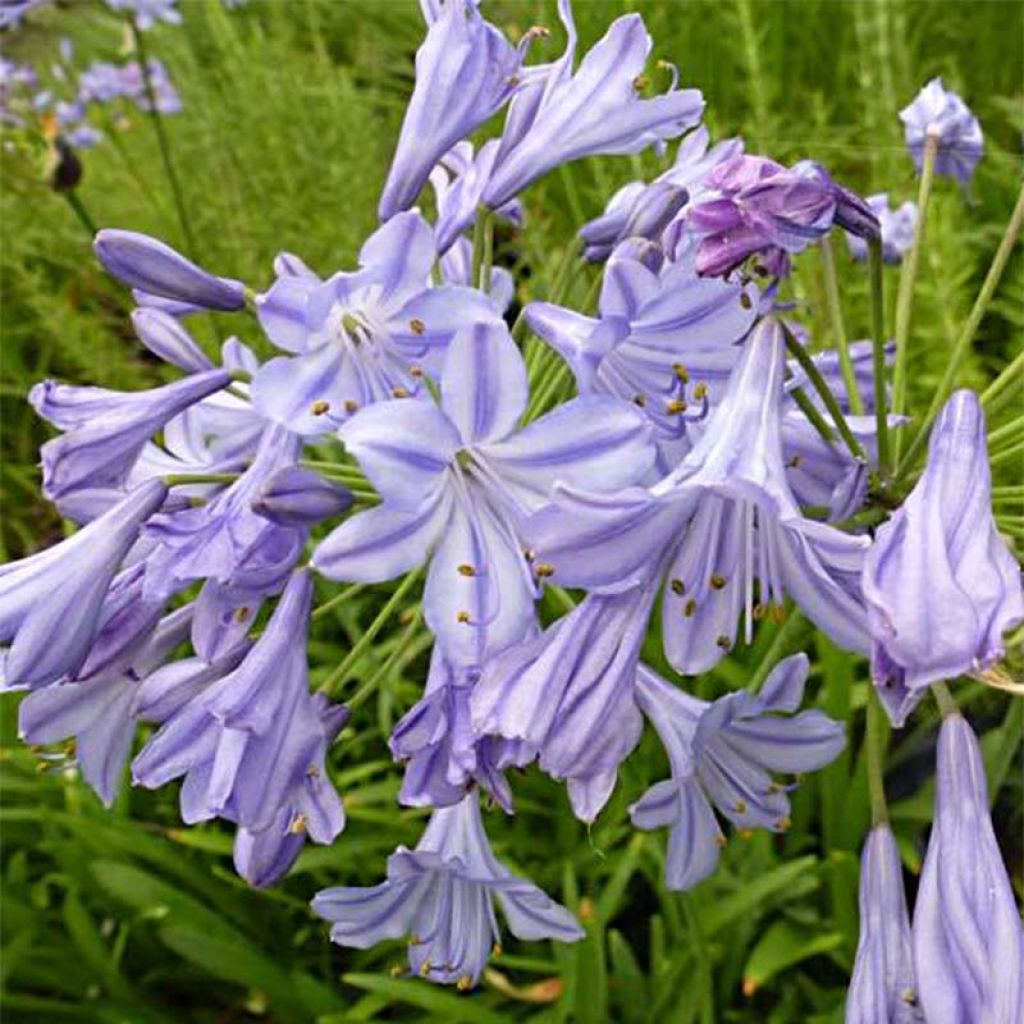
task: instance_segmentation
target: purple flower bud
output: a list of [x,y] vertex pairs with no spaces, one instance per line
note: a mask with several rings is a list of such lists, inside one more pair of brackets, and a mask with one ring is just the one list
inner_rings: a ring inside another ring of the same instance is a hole
[[935,816],[917,895],[913,921],[914,962],[921,1004],[927,1024],[960,1024],[964,1022],[1016,1022],[1024,1018],[1024,940],[1020,915],[992,826],[984,767],[977,739],[965,719],[958,712],[944,719],[939,735]]
[[[884,262],[891,264],[899,264],[903,255],[912,245],[917,219],[917,207],[912,201],[906,201],[894,210],[889,207],[888,193],[881,193],[867,197],[866,201],[877,217],[880,225]],[[866,260],[868,254],[868,247],[864,239],[848,232],[847,240],[851,255],[858,261]]]
[[157,308],[142,307],[133,311],[132,316],[133,326],[139,339],[147,348],[161,359],[190,373],[198,373],[213,369],[214,365],[174,316]]
[[312,471],[295,466],[288,466],[278,471],[268,478],[262,489],[252,502],[252,510],[282,526],[310,526],[322,520],[339,515],[352,506],[353,496],[347,488],[329,481]]
[[687,189],[667,181],[657,180],[646,186],[636,183],[626,186],[613,196],[602,216],[591,221],[580,230],[579,236],[587,245],[585,256],[589,261],[598,262],[607,258],[618,243],[628,238],[636,237],[655,241],[690,198]]
[[938,140],[938,150],[935,165],[935,173],[956,178],[964,187],[970,182],[983,150],[983,137],[980,123],[958,94],[945,89],[941,77],[931,80],[899,115],[905,126],[905,138],[918,172],[922,170],[926,140],[930,135]]
[[122,502],[63,542],[40,553],[0,567],[0,642],[11,643],[6,662],[6,685],[34,687],[51,683],[66,674],[73,673],[84,661],[100,626],[104,598],[121,562],[136,539],[142,523],[162,505],[168,490],[160,481],[148,481],[131,492]]
[[241,282],[212,275],[161,241],[141,233],[115,229],[102,229],[96,236],[93,248],[107,272],[125,284],[163,298],[196,305],[208,309],[230,311],[241,309],[245,304],[245,288]]

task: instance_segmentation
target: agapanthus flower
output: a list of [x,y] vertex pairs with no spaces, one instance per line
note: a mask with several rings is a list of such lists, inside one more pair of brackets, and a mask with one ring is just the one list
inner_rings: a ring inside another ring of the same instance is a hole
[[871,830],[862,852],[859,895],[860,932],[855,964],[846,1003],[845,1024],[924,1024],[925,1019],[919,1004],[915,979],[910,924],[903,884],[901,861],[895,840],[888,824],[880,824]]
[[[701,192],[707,175],[716,165],[742,152],[743,142],[738,138],[726,140],[708,150],[709,131],[702,125],[685,137],[679,146],[673,166],[649,183],[636,181],[623,186],[609,200],[602,215],[584,225],[578,236],[586,243],[585,258],[593,262],[605,261],[619,243],[630,237],[642,237],[656,242],[672,222],[685,224],[685,216],[677,217],[686,203]],[[675,249],[675,241],[666,241],[666,248],[672,253]]]
[[619,765],[637,745],[642,731],[642,719],[634,699],[636,671],[656,588],[640,586],[614,594],[589,594],[581,604],[542,633],[499,654],[488,662],[471,698],[474,730],[481,735],[496,735],[508,741],[524,743],[538,752],[540,767],[552,777],[565,780],[575,815],[585,822],[592,822],[613,792]]
[[229,311],[241,309],[245,304],[245,287],[241,282],[212,275],[161,241],[140,233],[115,229],[104,229],[97,233],[94,245],[96,255],[107,271],[121,282],[150,294],[200,307],[204,309]]
[[477,794],[471,793],[457,805],[435,811],[414,851],[400,846],[388,860],[387,881],[373,887],[333,888],[320,891],[311,903],[315,912],[332,923],[331,939],[340,945],[367,948],[382,940],[408,937],[410,971],[435,982],[470,987],[477,982],[500,936],[494,909],[495,899],[500,904],[510,931],[521,940],[555,939],[565,942],[579,941],[584,934],[575,917],[530,882],[512,875],[493,855],[483,828]]
[[531,328],[561,354],[572,367],[580,393],[610,394],[636,404],[654,423],[659,441],[665,443],[685,438],[688,425],[705,418],[724,392],[725,383],[741,352],[740,341],[746,336],[756,317],[753,289],[740,284],[700,278],[695,274],[692,255],[651,270],[627,243],[619,247],[606,266],[596,319],[547,302],[531,302],[524,311]]
[[913,923],[913,946],[919,998],[927,1024],[960,1024],[969,1020],[991,1024],[1021,1020],[1024,1011],[1024,940],[1020,914],[992,827],[984,766],[978,742],[969,724],[958,712],[944,718],[938,741],[935,815],[915,904]]
[[267,361],[253,380],[252,396],[257,408],[268,417],[303,435],[332,432],[357,410],[376,402],[420,393],[423,373],[440,368],[448,342],[460,325],[499,317],[496,305],[477,289],[449,285],[429,287],[429,276],[437,254],[432,230],[416,210],[396,215],[369,238],[359,253],[360,270],[338,273],[323,283],[310,272],[295,274],[285,268],[269,291],[257,297],[257,310],[263,330],[278,348],[296,354]]
[[[303,800],[307,775],[323,776],[327,729],[323,707],[309,692],[306,645],[313,582],[308,570],[298,570],[292,576],[262,635],[236,668],[201,691],[172,714],[146,744],[131,766],[135,783],[154,789],[179,776],[186,776],[181,792],[181,815],[188,824],[221,816],[257,834],[276,825],[283,809],[298,806],[305,815],[304,828],[318,822],[313,838],[329,842],[344,824],[336,794],[321,794],[308,806]],[[324,819],[320,828],[320,812],[325,808]],[[319,803],[327,795],[329,804]]]
[[980,123],[958,94],[945,88],[940,77],[931,80],[899,115],[905,126],[905,138],[918,172],[922,171],[926,141],[930,135],[937,140],[937,153],[935,163],[935,173],[956,178],[961,185],[968,186],[983,150],[983,136]]
[[[917,208],[915,203],[908,200],[895,209],[890,208],[888,192],[866,197],[866,201],[879,220],[881,235],[883,260],[890,264],[899,264],[903,256],[912,245],[917,218]],[[867,259],[868,253],[868,244],[862,237],[848,232],[846,236],[850,251],[854,258],[860,261]]]
[[642,665],[636,679],[636,700],[658,733],[669,759],[671,777],[652,786],[629,810],[634,826],[643,829],[670,828],[665,870],[668,888],[678,890],[691,888],[714,870],[725,841],[713,808],[738,828],[764,828],[778,832],[790,827],[788,789],[773,780],[772,773],[794,774],[818,769],[833,761],[846,744],[843,727],[818,710],[795,713],[801,704],[809,663],[806,655],[800,654],[782,660],[772,671],[758,696],[745,691],[732,692],[710,703],[695,698]]
[[[471,287],[477,286],[473,281],[473,245],[467,237],[459,237],[440,257],[439,261],[444,284]],[[505,267],[491,266],[489,282],[480,290],[485,290],[496,310],[502,313],[508,310],[515,296],[515,282],[511,273]]]
[[519,51],[479,13],[477,0],[422,0],[421,5],[429,29],[416,57],[416,83],[407,108],[393,162],[379,204],[379,216],[384,222],[414,203],[434,167],[449,150],[497,112],[512,95],[519,84],[518,76],[531,35],[527,36]]
[[132,324],[138,338],[158,358],[189,373],[199,373],[215,368],[212,362],[177,319],[161,309],[141,307],[131,313]]
[[611,496],[557,490],[554,505],[533,515],[525,533],[537,559],[547,565],[551,582],[567,586],[620,587],[665,576],[662,634],[666,656],[679,673],[692,674],[708,670],[733,647],[742,616],[747,643],[751,641],[754,621],[790,596],[825,633],[844,648],[866,652],[869,647],[864,610],[859,593],[859,576],[868,540],[803,517],[786,478],[780,427],[784,369],[782,327],[770,317],[752,331],[718,407],[696,445],[675,470],[648,490],[630,487]]
[[0,642],[10,644],[4,667],[6,686],[31,687],[49,684],[81,667],[99,630],[105,596],[122,562],[137,538],[142,524],[161,507],[168,493],[164,483],[154,480],[140,485],[106,513],[64,541],[44,551],[0,567]]
[[929,683],[992,667],[1004,654],[1002,634],[1024,618],[1020,568],[998,532],[991,510],[991,475],[987,459],[985,417],[975,393],[960,389],[950,397],[932,429],[927,466],[916,486],[889,522],[879,527],[864,566],[863,587],[872,639],[872,674],[894,723],[900,726]]
[[496,210],[554,168],[586,156],[633,154],[653,144],[677,137],[698,123],[705,106],[700,90],[676,88],[674,81],[666,93],[647,99],[640,97],[644,82],[642,72],[653,43],[639,15],[628,14],[614,21],[603,38],[585,55],[577,71],[573,71],[577,39],[569,0],[559,0],[559,13],[568,33],[567,47],[562,57],[528,82],[512,100],[492,173],[483,193],[483,203]]
[[313,561],[318,570],[333,579],[378,582],[399,576],[430,559],[424,598],[424,617],[450,662],[459,667],[480,667],[487,657],[521,638],[534,617],[535,585],[518,532],[523,515],[545,503],[556,480],[605,491],[632,483],[649,468],[653,455],[649,429],[639,410],[612,399],[589,395],[569,403],[520,430],[516,428],[526,408],[529,387],[521,356],[503,321],[462,328],[451,343],[441,385],[441,406],[404,399],[372,405],[348,421],[339,435],[385,502],[359,514],[335,529],[317,548]]
[[109,808],[119,788],[136,729],[135,704],[141,681],[158,667],[188,635],[191,608],[186,606],[165,617],[125,660],[93,677],[82,681],[70,680],[35,691],[24,700],[19,709],[19,734],[24,742],[32,744],[50,744],[73,738],[75,759],[85,780]]
[[105,0],[112,9],[129,12],[140,30],[148,30],[161,21],[171,24],[181,24],[181,13],[176,8],[177,0]]
[[293,465],[281,468],[267,478],[258,494],[252,499],[251,508],[260,515],[281,526],[310,526],[345,512],[353,504],[353,496],[348,489],[323,478],[313,471]]

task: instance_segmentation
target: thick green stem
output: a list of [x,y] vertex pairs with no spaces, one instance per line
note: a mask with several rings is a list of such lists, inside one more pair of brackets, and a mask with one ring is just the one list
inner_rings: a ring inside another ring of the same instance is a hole
[[898,476],[913,466],[914,460],[923,449],[931,425],[939,413],[953,389],[957,373],[992,299],[1024,225],[1024,186],[1022,186],[1013,212],[997,251],[963,329],[955,345],[920,429],[897,471]]
[[186,247],[187,255],[193,259],[197,259],[197,250],[196,241],[188,215],[183,192],[172,158],[170,146],[163,119],[158,109],[156,93],[149,65],[148,55],[143,33],[139,28],[135,18],[130,18],[129,22],[133,38],[143,80],[144,89],[162,160],[173,198]]
[[835,253],[831,238],[827,235],[820,240],[820,245],[825,282],[826,299],[833,337],[838,352],[841,370],[851,410],[854,415],[863,415],[864,407],[857,385],[855,372],[850,353],[840,296]]
[[74,213],[77,219],[88,233],[90,240],[94,238],[98,230],[98,227],[80,198],[74,190],[60,192]]
[[888,814],[884,786],[884,762],[889,739],[888,728],[883,707],[873,684],[869,683],[866,729],[866,751],[868,783],[873,827],[888,822]]
[[[916,281],[925,234],[928,208],[938,148],[938,137],[930,132],[926,138],[917,205],[917,217],[913,242],[902,268],[897,304],[895,334],[896,349],[893,394],[893,412],[902,413],[905,408],[909,337]],[[897,462],[901,445],[901,431],[893,437],[893,458]]]
[[163,476],[164,483],[168,486],[195,484],[211,484],[232,483],[239,479],[241,474],[237,473],[182,473]]
[[945,682],[941,681],[936,681],[931,687],[934,696],[939,707],[940,712],[943,718],[949,717],[950,715],[959,713],[959,709]]
[[836,440],[836,433],[829,425],[821,413],[801,387],[791,389],[790,395],[804,414],[822,437],[830,446],[834,445]]
[[870,280],[874,391],[878,469],[883,483],[888,481],[890,466],[888,423],[888,399],[886,385],[886,372],[883,264],[882,244],[880,238],[869,241],[869,270]]

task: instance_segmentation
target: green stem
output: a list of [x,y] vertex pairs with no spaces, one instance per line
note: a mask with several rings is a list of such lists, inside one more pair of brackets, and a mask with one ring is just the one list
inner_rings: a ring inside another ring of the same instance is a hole
[[957,373],[992,299],[1024,225],[1024,186],[1022,186],[1013,212],[997,251],[963,329],[954,348],[920,429],[904,460],[899,465],[897,476],[913,466],[914,460],[923,449],[930,427],[952,391]]
[[873,684],[869,682],[866,729],[867,774],[873,827],[886,823],[888,816],[884,785],[884,762],[889,739],[889,732],[881,701]]
[[349,586],[320,605],[312,611],[311,618],[314,621],[324,616],[337,607],[343,604],[365,588],[365,584],[359,583]]
[[1022,415],[988,434],[988,446],[990,450],[999,446],[999,444],[1008,439],[1018,439],[1024,432],[1024,415]]
[[474,226],[470,283],[472,287],[480,287],[481,278],[484,259],[485,239],[490,218],[490,212],[485,208],[481,206],[477,210]]
[[835,445],[836,437],[835,431],[829,425],[822,414],[802,388],[796,387],[789,393],[798,406],[825,441],[831,446]]
[[869,241],[869,263],[873,357],[874,396],[876,423],[876,435],[879,473],[883,481],[888,481],[890,465],[888,422],[888,398],[886,390],[886,372],[883,264],[882,244],[880,238]]
[[234,473],[182,473],[163,476],[164,483],[168,486],[195,484],[234,483],[242,474]]
[[149,114],[153,124],[165,171],[172,193],[180,225],[186,244],[187,256],[196,260],[197,248],[195,238],[188,215],[180,182],[172,159],[170,146],[163,119],[157,107],[156,93],[149,66],[148,55],[143,33],[139,28],[136,18],[130,18],[129,23],[143,80],[144,89],[149,107]]
[[959,713],[959,709],[945,682],[941,681],[937,681],[931,685],[932,692],[939,707],[940,712],[943,718]]
[[421,613],[418,607],[414,612],[406,628],[392,652],[384,662],[358,690],[345,703],[352,712],[356,711],[376,689],[381,681],[394,667],[409,648],[417,633],[420,623]]
[[332,697],[332,692],[345,677],[364,652],[371,646],[377,635],[401,603],[407,594],[419,580],[423,570],[416,570],[407,575],[375,618],[339,665],[327,676],[318,690]]
[[827,235],[821,238],[820,245],[825,281],[826,301],[834,339],[838,352],[840,365],[851,410],[854,415],[863,415],[864,407],[857,385],[854,368],[850,353],[840,296],[835,253],[831,238]]
[[[897,304],[895,333],[896,351],[893,390],[893,411],[898,414],[904,412],[905,406],[909,337],[916,279],[924,240],[928,209],[938,148],[938,137],[930,132],[926,138],[917,205],[917,217],[912,245],[902,268]],[[897,463],[901,444],[901,432],[893,437],[893,459]]]
[[787,350],[797,361],[804,371],[824,403],[838,431],[854,458],[866,464],[869,462],[866,452],[853,434],[835,397],[822,377],[813,359],[787,327],[783,324],[783,328]]
[[993,404],[1006,388],[1019,381],[1024,375],[1024,350],[1010,364],[1003,369],[982,394],[980,400],[983,407],[987,408]]
[[99,229],[80,198],[74,190],[60,192],[74,213],[76,217],[85,229],[91,241],[94,237]]
[[489,294],[494,260],[494,219],[489,210],[487,214],[483,242],[483,253],[477,287],[484,292]]
[[989,464],[992,469],[996,467],[1020,458],[1024,455],[1024,440],[1023,440],[989,458]]
[[786,620],[774,636],[769,647],[754,673],[748,685],[749,690],[756,693],[785,652],[807,625],[807,621],[799,610],[794,607],[790,612]]

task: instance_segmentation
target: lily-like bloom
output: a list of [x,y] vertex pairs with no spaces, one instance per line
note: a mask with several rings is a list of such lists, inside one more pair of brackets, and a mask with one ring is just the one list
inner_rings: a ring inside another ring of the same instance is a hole
[[149,29],[161,21],[171,24],[181,24],[181,13],[176,8],[177,0],[105,0],[112,9],[130,12],[134,18],[139,29],[144,31]]
[[914,971],[910,928],[899,853],[889,825],[882,824],[872,829],[862,852],[859,896],[860,934],[853,974],[847,998],[845,1024],[924,1024],[925,1019],[918,1002]]
[[84,681],[71,680],[32,692],[19,707],[19,735],[28,744],[47,744],[60,742],[70,737],[74,738],[74,755],[84,779],[108,807],[112,804],[119,788],[136,727],[134,708],[140,681],[157,668],[188,635],[191,608],[186,606],[164,618],[125,662]]
[[[181,793],[181,815],[188,824],[221,816],[257,834],[275,825],[283,808],[294,806],[309,773],[322,778],[326,731],[323,709],[309,692],[306,658],[306,642],[313,582],[307,570],[295,571],[262,635],[235,670],[205,688],[171,716],[151,738],[132,764],[135,783],[154,789],[179,776],[186,776]],[[323,834],[340,825],[340,804],[331,800],[331,825]]]
[[712,807],[738,828],[764,828],[778,832],[790,827],[788,788],[775,783],[771,773],[800,773],[821,768],[831,762],[846,745],[843,727],[816,709],[793,714],[800,706],[809,665],[806,655],[800,654],[782,660],[772,671],[757,697],[746,691],[732,692],[710,704],[691,696],[642,665],[637,677],[636,698],[657,732],[669,758],[671,777],[652,786],[629,810],[634,825],[642,830],[670,827],[666,864],[666,884],[673,890],[688,889],[707,877],[716,867],[724,840]]
[[916,900],[913,922],[914,961],[921,1004],[927,1024],[960,1024],[967,1021],[991,1024],[1021,1020],[1024,1015],[1024,939],[1020,915],[992,827],[984,767],[977,739],[966,720],[956,712],[943,721],[938,742],[935,816]]
[[116,229],[103,229],[97,233],[94,243],[95,253],[105,269],[122,283],[150,294],[211,310],[234,311],[245,306],[245,287],[240,281],[213,276],[161,241],[141,233]]
[[[904,254],[912,245],[917,218],[917,208],[915,203],[908,200],[895,209],[890,208],[888,193],[882,193],[866,197],[866,202],[878,218],[881,232],[883,259],[888,264],[899,264]],[[868,258],[868,244],[861,236],[848,232],[846,236],[851,255],[860,262]]]
[[521,429],[516,428],[527,405],[528,385],[523,360],[503,321],[465,327],[452,340],[442,380],[440,406],[405,399],[375,404],[351,419],[339,434],[383,499],[383,504],[356,515],[334,530],[317,548],[313,561],[319,572],[338,580],[378,582],[400,576],[431,558],[424,596],[425,619],[447,658],[457,669],[479,667],[491,655],[518,641],[533,621],[536,588],[518,531],[524,515],[546,503],[556,481],[608,491],[634,482],[649,469],[654,455],[647,423],[637,409],[612,399],[593,396],[577,399]]
[[406,112],[394,159],[378,206],[382,222],[414,204],[432,169],[452,147],[489,119],[508,101],[519,84],[519,72],[530,35],[518,52],[499,30],[484,19],[478,9],[478,0],[422,0],[421,5],[429,27],[427,35],[416,56],[416,83]]
[[423,373],[440,369],[449,339],[462,324],[499,319],[498,309],[486,294],[475,289],[454,286],[428,287],[431,269],[437,256],[433,231],[417,210],[396,215],[367,240],[359,254],[360,270],[338,273],[323,283],[310,273],[282,273],[268,292],[257,297],[257,310],[263,330],[277,347],[296,355],[269,360],[256,374],[252,387],[253,402],[264,415],[298,433],[310,436],[333,431],[356,411],[372,403],[420,393]]
[[608,800],[615,785],[619,764],[634,750],[642,732],[642,718],[634,700],[636,674],[650,609],[657,591],[652,587],[637,587],[614,595],[593,594],[539,635],[513,647],[489,661],[471,698],[474,730],[480,735],[493,735],[526,745],[539,753],[539,766],[554,778],[566,781],[574,812],[581,821],[592,822]]
[[158,388],[135,392],[118,392],[100,388],[62,385],[50,380],[34,385],[28,399],[40,416],[67,432],[43,445],[41,451],[45,494],[55,502],[82,488],[119,488],[124,486],[146,443],[173,418],[230,383],[230,374],[221,369],[211,369]]
[[635,404],[653,421],[659,441],[665,444],[685,438],[688,425],[704,418],[724,393],[726,382],[741,353],[740,341],[747,335],[757,314],[753,287],[696,276],[692,254],[652,270],[628,242],[618,248],[606,265],[597,319],[547,302],[531,302],[524,311],[531,328],[560,353],[572,368],[580,394],[609,394]]
[[983,152],[983,136],[980,123],[958,94],[945,88],[940,77],[931,80],[899,115],[905,126],[905,138],[918,172],[922,171],[926,140],[930,136],[937,138],[938,148],[935,165],[935,173],[956,178],[962,186],[968,186]]
[[991,474],[988,464],[984,413],[975,393],[961,389],[950,397],[933,428],[927,465],[918,483],[891,520],[879,528],[865,563],[862,581],[872,639],[872,674],[895,725],[900,726],[929,683],[990,667],[1003,656],[1003,633],[1024,619],[1020,569],[998,532],[991,510]]
[[409,962],[412,972],[435,982],[470,987],[477,982],[500,936],[494,909],[494,899],[500,904],[511,933],[524,940],[556,939],[565,942],[578,941],[585,934],[573,915],[530,882],[512,875],[493,855],[483,828],[477,794],[471,793],[457,805],[435,811],[414,851],[400,846],[388,860],[387,881],[370,888],[333,888],[320,891],[311,903],[315,912],[332,923],[331,940],[342,945],[365,949],[383,940],[409,937]]
[[143,523],[163,504],[168,490],[160,481],[150,481],[135,489],[109,511],[61,543],[35,555],[0,567],[0,642],[11,644],[5,663],[5,685],[13,687],[35,687],[51,683],[67,674],[73,674],[84,662],[101,625],[104,600],[121,563],[136,540]]
[[741,617],[745,618],[747,643],[751,641],[754,621],[790,596],[837,644],[863,653],[869,649],[865,612],[859,593],[859,577],[868,540],[804,518],[786,479],[780,426],[784,367],[782,327],[770,317],[759,324],[748,339],[718,407],[696,445],[674,471],[648,491],[630,487],[614,495],[592,495],[559,488],[552,507],[534,514],[526,530],[527,542],[556,585],[615,588],[660,578],[666,564],[662,632],[666,656],[679,673],[694,674],[710,669],[734,645]]
[[559,0],[559,13],[568,34],[567,48],[563,56],[519,91],[513,99],[492,173],[483,193],[483,203],[496,210],[555,167],[587,156],[633,154],[653,144],[677,137],[699,122],[705,103],[699,89],[677,89],[674,82],[666,93],[647,99],[641,98],[642,73],[653,43],[639,14],[624,15],[613,22],[605,36],[588,52],[574,74],[573,69],[577,38],[569,0]]

